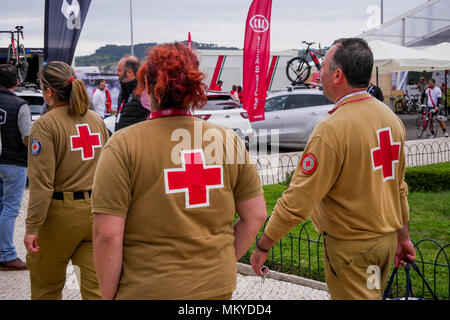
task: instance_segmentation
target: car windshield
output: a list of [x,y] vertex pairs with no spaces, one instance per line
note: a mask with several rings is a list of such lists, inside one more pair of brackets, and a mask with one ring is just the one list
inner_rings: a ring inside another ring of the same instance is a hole
[[33,114],[40,114],[43,106],[44,102],[43,98],[38,96],[20,96],[20,98],[24,99],[28,104],[30,107],[32,115]]
[[212,98],[208,97],[208,99],[207,104],[200,110],[223,110],[240,108],[240,106],[231,100],[223,97],[220,97],[220,99],[217,99],[217,97]]

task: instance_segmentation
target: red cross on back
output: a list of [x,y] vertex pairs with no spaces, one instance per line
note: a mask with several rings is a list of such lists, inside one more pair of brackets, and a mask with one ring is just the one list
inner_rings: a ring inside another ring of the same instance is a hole
[[377,130],[378,139],[379,143],[379,147],[375,148],[371,150],[372,158],[372,163],[374,171],[382,169],[383,181],[395,179],[395,163],[397,163],[399,159],[400,150],[401,144],[400,142],[394,143],[392,139],[392,133],[390,127]]
[[93,160],[95,155],[94,150],[96,148],[101,148],[101,141],[99,133],[93,133],[92,135],[88,124],[78,124],[76,125],[78,136],[70,136],[71,147],[71,151],[76,151],[81,150],[82,161]]
[[222,165],[214,165],[206,166],[203,150],[199,149],[195,150],[185,150],[181,151],[182,168],[178,169],[164,169],[164,177],[166,194],[179,193],[184,192],[185,196],[186,208],[206,207],[210,205],[209,194],[209,189],[223,188],[223,169]]

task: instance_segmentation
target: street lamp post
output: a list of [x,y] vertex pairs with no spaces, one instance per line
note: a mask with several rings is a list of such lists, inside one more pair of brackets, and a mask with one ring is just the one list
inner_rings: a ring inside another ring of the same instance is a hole
[[131,38],[131,55],[134,56],[134,50],[133,33],[133,22],[132,5],[132,0],[130,0],[130,22]]
[[381,25],[383,25],[384,21],[384,16],[382,15],[384,15],[383,0],[379,0],[381,1],[380,9],[381,15],[380,13],[381,21]]

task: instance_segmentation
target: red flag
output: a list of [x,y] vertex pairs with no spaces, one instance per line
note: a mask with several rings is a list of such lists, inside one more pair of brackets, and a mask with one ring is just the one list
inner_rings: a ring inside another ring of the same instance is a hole
[[219,55],[218,58],[216,65],[210,85],[210,90],[222,91],[220,90],[222,89],[217,86],[217,82],[220,80],[220,76],[222,72],[225,62],[226,58],[227,57],[223,55]]
[[265,119],[264,114],[266,95],[266,81],[270,55],[270,24],[272,0],[253,0],[248,13],[246,25],[244,49],[243,78],[243,86],[244,96],[247,97],[244,102],[244,107],[248,112],[250,121],[260,121]]
[[192,49],[192,45],[191,34],[189,31],[188,36],[187,46],[191,51]]

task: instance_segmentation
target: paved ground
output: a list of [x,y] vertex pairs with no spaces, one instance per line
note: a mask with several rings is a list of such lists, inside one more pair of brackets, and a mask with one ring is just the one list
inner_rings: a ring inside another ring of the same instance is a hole
[[[324,300],[329,299],[328,291],[318,290],[288,282],[271,279],[266,279],[264,283],[261,282],[261,278],[254,276],[246,276],[238,273],[237,282],[237,288],[233,295],[233,300]],[[30,292],[29,275],[28,271],[14,272],[8,272],[0,271],[0,300],[22,300],[30,299]],[[23,244],[23,240],[25,229],[24,224],[26,208],[28,201],[28,190],[26,190],[22,204],[21,213],[17,220],[16,225],[14,241],[20,258],[25,259],[25,248]],[[72,267],[69,266],[66,284],[63,293],[63,299],[68,300],[77,300],[81,299],[77,286],[76,278]]]

